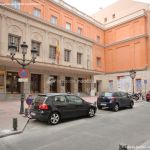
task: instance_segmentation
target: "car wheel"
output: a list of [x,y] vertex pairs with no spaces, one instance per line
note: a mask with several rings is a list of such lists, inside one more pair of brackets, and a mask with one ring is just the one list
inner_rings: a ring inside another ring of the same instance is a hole
[[134,101],[130,102],[130,104],[129,108],[133,108],[134,102],[132,102]]
[[94,108],[90,108],[88,112],[88,116],[91,117],[95,116],[95,109]]
[[55,125],[59,123],[60,119],[60,114],[57,112],[52,112],[54,113],[50,113],[52,114],[50,115],[48,120],[48,124]]
[[117,104],[115,104],[114,108],[113,106],[113,111],[117,112],[119,109],[119,105]]

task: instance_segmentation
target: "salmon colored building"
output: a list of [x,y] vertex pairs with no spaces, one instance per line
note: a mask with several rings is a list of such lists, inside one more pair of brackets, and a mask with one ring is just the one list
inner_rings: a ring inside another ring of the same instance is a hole
[[[31,59],[31,48],[36,47],[38,51],[38,56],[35,64],[29,66],[29,82],[25,83],[24,90],[26,94],[31,93],[56,92],[61,92],[82,93],[82,95],[89,95],[91,90],[95,88],[98,93],[104,90],[124,90],[128,91],[131,90],[131,80],[129,76],[129,71],[132,69],[137,71],[135,82],[136,90],[150,87],[150,73],[149,69],[150,65],[150,51],[149,32],[150,34],[149,22],[150,16],[148,4],[141,3],[130,0],[120,0],[111,6],[99,11],[91,17],[85,14],[61,0],[1,0],[0,11],[0,65],[0,92],[3,97],[7,98],[19,95],[21,86],[18,80],[18,71],[20,67],[16,62],[12,62],[10,58],[9,59],[10,53],[8,47],[11,41],[15,41],[15,43],[18,47],[16,57],[22,59],[21,50],[19,46],[24,40],[29,45],[27,56],[27,60]],[[59,50],[59,56],[57,59],[57,54]],[[49,82],[52,78],[54,82]]]

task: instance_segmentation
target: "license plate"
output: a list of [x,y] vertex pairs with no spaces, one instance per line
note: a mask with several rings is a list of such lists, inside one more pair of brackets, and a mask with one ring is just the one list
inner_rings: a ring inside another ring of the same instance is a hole
[[101,106],[106,106],[106,104],[105,103],[101,103]]
[[31,112],[31,116],[35,116],[36,114],[33,112]]

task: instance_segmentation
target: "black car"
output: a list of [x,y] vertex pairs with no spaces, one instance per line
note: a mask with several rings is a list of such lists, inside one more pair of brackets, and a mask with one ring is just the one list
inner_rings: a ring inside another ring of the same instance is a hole
[[85,101],[79,97],[75,95],[64,93],[50,93],[48,94],[41,94],[37,96],[34,100],[32,104],[31,115],[33,119],[35,119],[48,122],[48,124],[52,124],[54,125],[60,122],[60,120],[68,118],[73,118],[81,116],[87,116],[92,117],[95,115],[96,111],[96,105],[89,103]]
[[120,107],[121,108],[126,107],[133,108],[134,102],[130,97],[128,94],[129,93],[121,92],[103,92],[97,99],[97,105],[98,109],[102,109],[102,107],[107,107],[115,111],[118,111]]

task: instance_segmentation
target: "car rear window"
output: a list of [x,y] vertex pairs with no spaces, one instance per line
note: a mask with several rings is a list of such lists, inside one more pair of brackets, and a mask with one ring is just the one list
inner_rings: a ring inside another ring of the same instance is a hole
[[112,97],[112,93],[108,92],[105,92],[101,94],[101,96],[110,97]]
[[33,103],[37,105],[44,103],[44,102],[47,98],[47,96],[43,95],[39,95],[41,96],[37,96],[34,100]]

